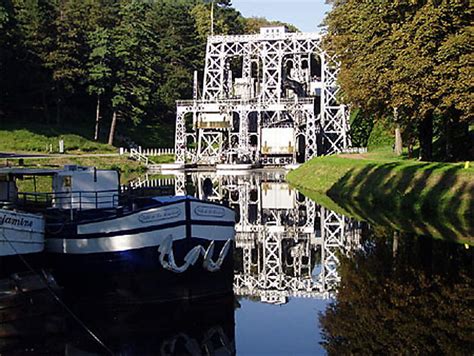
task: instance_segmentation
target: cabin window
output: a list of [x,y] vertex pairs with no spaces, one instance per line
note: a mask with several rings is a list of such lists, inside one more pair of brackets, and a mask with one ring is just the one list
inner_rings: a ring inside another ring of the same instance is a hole
[[67,176],[63,177],[63,186],[66,187],[71,187],[72,185],[72,177],[70,176]]

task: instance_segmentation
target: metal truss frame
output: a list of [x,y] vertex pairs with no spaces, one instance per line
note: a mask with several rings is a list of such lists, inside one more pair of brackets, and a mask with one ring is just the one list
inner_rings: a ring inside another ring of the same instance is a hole
[[[253,174],[241,176],[232,176],[222,175],[216,172],[196,172],[191,175],[198,197],[204,197],[201,189],[206,178],[213,182],[213,192],[207,198],[211,200],[228,200],[230,206],[239,210],[240,219],[236,225],[236,249],[242,249],[243,258],[242,273],[237,273],[234,278],[234,290],[237,295],[249,295],[258,296],[266,302],[283,303],[288,298],[294,296],[302,297],[331,298],[334,294],[340,279],[337,272],[338,260],[338,253],[346,254],[360,246],[361,224],[317,205],[306,197],[303,201],[296,200],[293,209],[263,209],[261,190],[264,182],[272,178]],[[313,275],[310,250],[321,249],[321,269],[317,275]],[[293,246],[290,251],[293,255],[291,265],[288,265],[282,249],[285,243],[288,247],[289,240]],[[249,217],[249,208],[252,204],[257,206],[257,216],[251,221]],[[287,226],[281,220],[282,212],[291,216],[293,223]],[[262,216],[268,217],[267,225],[263,225]],[[253,201],[250,197],[250,192],[254,192]],[[320,228],[316,224],[319,219]]]
[[[338,87],[336,81],[339,70],[338,63],[321,49],[321,35],[314,33],[279,33],[235,36],[210,36],[207,41],[202,97],[191,100],[177,102],[176,138],[176,161],[183,164],[188,159],[197,164],[213,164],[217,159],[210,154],[224,153],[224,163],[230,163],[228,153],[234,153],[239,157],[246,157],[257,163],[260,159],[258,152],[249,142],[249,113],[256,112],[258,117],[257,141],[260,144],[260,129],[266,127],[278,127],[283,124],[292,125],[300,138],[304,137],[306,142],[305,155],[306,160],[318,155],[335,153],[351,144],[348,135],[348,109],[337,102]],[[192,133],[197,139],[198,147],[202,146],[201,142],[213,128],[198,127],[197,122],[202,114],[216,111],[217,106],[220,113],[226,113],[234,132],[223,130],[223,135],[238,137],[238,141],[225,136],[222,142],[226,146],[212,152],[200,150],[187,155],[189,148],[186,141],[187,131],[183,116],[190,111],[193,115],[193,126]],[[286,75],[284,67],[288,61],[292,63],[292,79],[307,87],[311,79],[304,69],[304,63],[309,64],[312,55],[319,59],[321,65],[320,92],[321,100],[317,109],[312,94],[306,90],[306,96],[296,95],[292,98],[286,97],[282,88]],[[250,98],[237,98],[233,92],[233,78],[229,63],[236,58],[242,58],[242,79],[250,83],[254,80],[258,80],[260,90],[258,94]],[[234,112],[239,118],[239,125],[234,124]]]

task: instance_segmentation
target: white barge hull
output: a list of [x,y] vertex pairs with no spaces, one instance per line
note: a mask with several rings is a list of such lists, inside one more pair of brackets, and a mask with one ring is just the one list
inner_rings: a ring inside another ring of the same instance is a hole
[[20,254],[26,254],[42,252],[44,248],[44,242],[45,222],[43,217],[39,215],[2,209],[0,209],[0,256],[6,256]]

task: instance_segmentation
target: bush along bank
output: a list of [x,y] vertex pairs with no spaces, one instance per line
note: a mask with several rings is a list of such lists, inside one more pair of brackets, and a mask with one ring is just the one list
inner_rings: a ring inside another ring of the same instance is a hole
[[433,162],[422,162],[384,157],[380,157],[375,154],[365,155],[341,155],[315,158],[287,175],[287,179],[292,185],[303,191],[318,202],[323,197],[322,206],[329,201],[340,207],[342,211],[353,217],[377,224],[388,225],[398,229],[436,237],[455,240],[472,244],[474,240],[474,229],[472,225],[474,218],[474,169],[463,163],[453,164]]

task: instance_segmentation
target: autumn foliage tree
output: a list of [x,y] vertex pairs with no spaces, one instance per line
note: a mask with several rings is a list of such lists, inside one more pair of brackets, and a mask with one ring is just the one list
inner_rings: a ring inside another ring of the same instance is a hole
[[326,49],[341,61],[341,72],[339,78],[344,101],[377,117],[390,117],[395,127],[401,127],[407,137],[417,135],[420,146],[420,160],[431,160],[434,123],[440,122],[437,127],[446,142],[446,156],[451,156],[453,126],[471,121],[473,110],[472,80],[467,73],[471,73],[474,60],[472,48],[474,44],[471,21],[472,15],[472,6],[469,1],[455,0],[396,1],[382,0],[378,1],[332,0],[333,9],[326,18],[327,31]]

